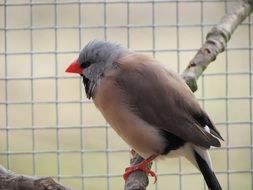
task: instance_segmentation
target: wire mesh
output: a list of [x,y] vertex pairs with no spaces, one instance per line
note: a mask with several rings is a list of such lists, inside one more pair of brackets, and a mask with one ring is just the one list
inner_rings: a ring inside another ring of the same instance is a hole
[[[56,1],[52,0],[6,0],[0,2],[0,141],[0,164],[18,173],[42,176],[52,176],[73,189],[123,189],[124,182],[121,176],[124,169],[129,163],[129,148],[114,132],[96,109],[91,101],[85,98],[82,82],[79,77],[66,74],[64,70],[79,51],[87,42],[95,38],[100,38],[119,42],[133,50],[153,56],[169,67],[179,72],[183,71],[189,61],[204,41],[206,34],[215,23],[234,5],[237,1],[213,0],[155,0],[104,0],[85,1],[69,0]],[[210,151],[215,171],[224,189],[252,189],[253,174],[252,137],[252,18],[248,18],[239,27],[233,35],[224,53],[220,54],[215,62],[210,65],[198,82],[199,89],[196,93],[200,103],[212,118],[225,140],[220,148],[215,148]],[[158,182],[154,185],[150,184],[149,189],[161,190],[170,188],[183,190],[188,189],[207,189],[200,173],[183,158],[173,158],[155,163],[154,168],[159,177]]]

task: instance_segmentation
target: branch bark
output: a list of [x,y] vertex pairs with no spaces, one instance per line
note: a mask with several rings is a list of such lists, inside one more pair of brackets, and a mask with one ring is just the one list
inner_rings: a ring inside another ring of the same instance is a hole
[[[218,24],[212,28],[206,37],[206,41],[205,42],[190,62],[185,70],[182,74],[183,79],[185,80],[187,84],[194,93],[197,89],[197,80],[201,75],[210,63],[214,61],[219,53],[224,51],[228,41],[230,40],[231,36],[240,23],[241,24],[245,18],[249,16],[252,12],[253,8],[253,0],[240,0],[238,4],[231,9],[226,15],[222,17]],[[125,184],[125,190],[145,190],[149,183],[148,177],[144,172],[140,171],[136,171],[130,174]],[[130,161],[130,165],[134,165],[139,163],[144,159],[136,153]]]
[[70,190],[70,189],[65,187],[58,183],[54,181],[51,177],[39,178],[29,176],[19,175],[14,173],[10,171],[5,169],[4,167],[0,165],[0,190]]
[[242,23],[244,19],[252,13],[253,7],[253,0],[241,0],[238,4],[231,9],[225,16],[221,18],[220,22],[210,30],[206,37],[206,41],[198,51],[189,64],[183,73],[182,76],[186,82],[193,92],[197,90],[197,83],[196,81],[201,75],[210,63],[215,60],[218,54],[224,51],[225,48],[233,33],[238,26],[238,25]]
[[[124,190],[145,190],[149,182],[148,177],[144,171],[138,170],[130,174],[125,184],[125,186]],[[131,165],[135,165],[143,161],[144,159],[140,156],[133,150],[131,152],[132,159],[131,157],[130,163]],[[151,168],[152,164],[152,162],[147,166],[150,168]]]

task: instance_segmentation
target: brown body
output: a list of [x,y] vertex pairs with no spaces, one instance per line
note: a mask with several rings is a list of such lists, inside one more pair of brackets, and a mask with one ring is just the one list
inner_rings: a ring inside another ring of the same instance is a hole
[[[145,158],[154,154],[162,154],[166,145],[165,139],[160,137],[159,131],[165,131],[173,134],[179,137],[183,140],[199,146],[208,148],[212,145],[219,146],[219,141],[204,129],[195,119],[194,114],[201,114],[207,117],[199,105],[195,97],[180,77],[172,71],[166,70],[156,61],[147,56],[133,53],[118,60],[115,64],[115,68],[104,73],[103,78],[95,88],[93,98],[95,104],[108,122],[122,138],[140,154]],[[212,134],[218,134],[217,130],[211,125]],[[130,97],[128,93],[132,93]],[[157,107],[160,109],[158,113]],[[193,109],[192,113],[188,113]],[[141,106],[143,109],[139,110]]]
[[157,130],[151,126],[146,122],[142,120],[138,117],[132,112],[130,112],[127,105],[121,103],[125,101],[119,88],[116,87],[116,78],[119,74],[119,70],[113,70],[113,71],[106,73],[103,80],[96,87],[94,93],[93,100],[96,106],[101,112],[107,121],[114,129],[122,139],[141,155],[146,158],[154,154],[159,154],[164,150],[165,143],[159,136]]
[[146,163],[160,155],[176,156],[180,155],[184,156],[200,170],[210,190],[221,190],[221,187],[212,169],[211,161],[208,150],[211,146],[219,147],[221,136],[206,113],[201,107],[191,91],[178,74],[161,66],[158,61],[145,55],[131,52],[119,44],[109,42],[102,40],[94,40],[87,44],[81,51],[78,58],[65,71],[78,73],[82,76],[86,94],[88,98],[92,98],[96,106],[101,112],[107,121],[125,142],[129,144],[133,149],[146,159],[139,165],[128,168],[124,176],[125,180],[132,171],[140,169],[153,175],[154,173],[145,168]]

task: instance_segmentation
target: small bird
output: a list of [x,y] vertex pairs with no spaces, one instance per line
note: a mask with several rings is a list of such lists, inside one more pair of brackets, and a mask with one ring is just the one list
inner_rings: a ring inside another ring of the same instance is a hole
[[137,165],[128,167],[124,175],[125,181],[129,174],[137,170],[142,170],[156,177],[153,171],[147,168],[147,164],[153,160],[165,156],[171,157],[178,156],[184,156],[195,166],[200,170],[204,178],[209,189],[214,190],[220,190],[222,189],[212,169],[211,159],[208,150],[211,146],[220,147],[221,145],[219,139],[223,140],[220,134],[207,114],[200,106],[197,100],[192,92],[181,77],[176,73],[164,67],[155,59],[143,54],[131,51],[119,44],[103,40],[93,40],[86,45],[81,51],[78,58],[74,60],[66,70],[66,72],[78,73],[82,76],[87,98],[92,98],[96,107],[100,110],[103,116],[120,137],[140,155],[144,158],[144,161]]

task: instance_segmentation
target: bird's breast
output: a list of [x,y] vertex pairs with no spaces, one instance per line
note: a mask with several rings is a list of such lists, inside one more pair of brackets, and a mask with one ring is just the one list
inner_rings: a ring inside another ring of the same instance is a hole
[[113,77],[108,77],[101,80],[100,84],[96,86],[95,91],[93,98],[94,102],[96,106],[101,112],[107,121],[124,141],[137,151],[142,157],[146,158],[154,154],[158,154],[162,153],[166,145],[165,141],[156,128],[150,125],[144,121],[133,112],[124,100],[124,98],[121,93],[120,89],[118,89],[113,80]]

